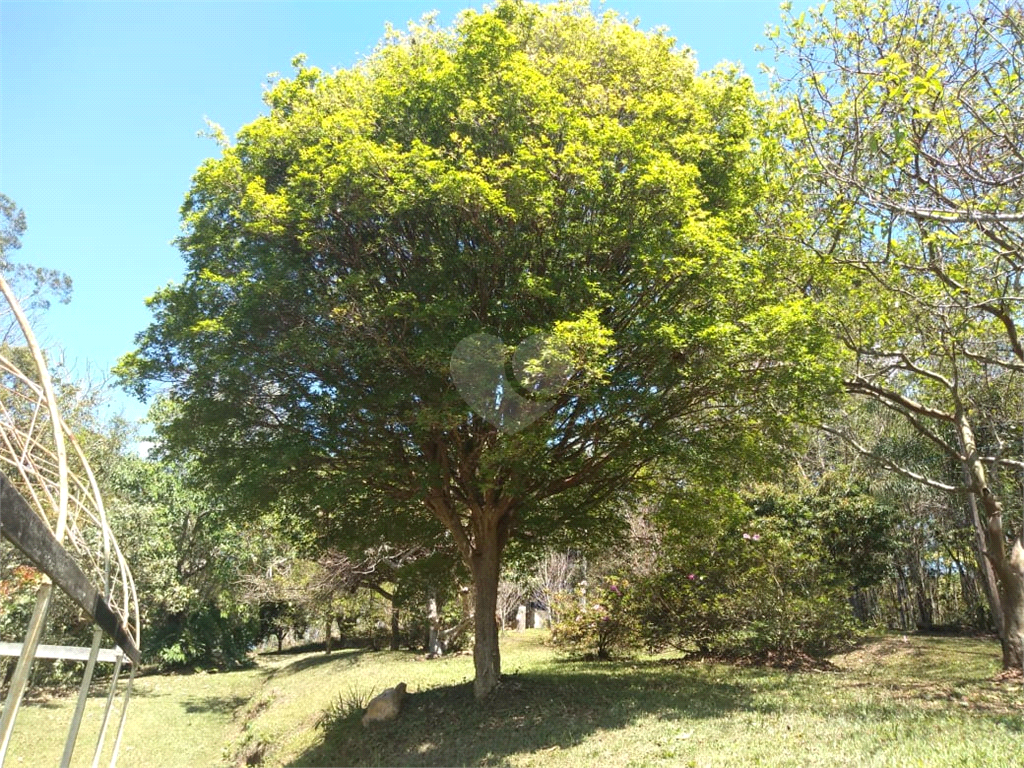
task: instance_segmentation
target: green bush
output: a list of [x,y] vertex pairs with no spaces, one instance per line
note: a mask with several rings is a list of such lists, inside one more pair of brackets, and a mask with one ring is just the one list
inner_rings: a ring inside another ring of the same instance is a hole
[[632,602],[632,585],[628,579],[620,576],[607,576],[592,588],[584,581],[572,593],[565,593],[555,598],[555,613],[558,619],[552,626],[552,641],[555,646],[574,654],[593,659],[607,659],[630,652],[638,644],[639,628]]
[[15,561],[5,564],[0,572],[0,637],[20,641],[26,630],[36,602],[36,594],[44,576],[37,568]]
[[811,536],[794,535],[784,519],[751,516],[743,527],[733,527],[715,541],[691,549],[686,567],[678,563],[643,580],[636,588],[632,606],[643,640],[651,650],[669,646],[719,656],[807,655],[821,657],[852,644],[859,632],[848,602],[848,576],[834,568]]
[[185,667],[202,667],[235,668],[250,664],[248,654],[260,639],[259,617],[244,610],[227,610],[211,602],[191,606],[188,612],[168,616],[145,637],[143,652],[145,661],[156,663],[162,671]]
[[[37,602],[38,589],[45,575],[34,566],[26,564],[18,553],[5,544],[0,553],[0,640],[22,642]],[[92,623],[78,605],[58,588],[54,586],[44,629],[43,642],[82,646],[90,646],[92,637]],[[30,682],[32,686],[61,687],[77,684],[83,668],[80,663],[63,660],[37,659],[33,664]],[[0,657],[0,694],[5,693],[5,688],[17,662],[17,657]]]

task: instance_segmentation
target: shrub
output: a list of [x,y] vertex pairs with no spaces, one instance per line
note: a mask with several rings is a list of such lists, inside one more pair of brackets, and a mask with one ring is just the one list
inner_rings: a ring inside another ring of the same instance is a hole
[[319,731],[328,732],[341,722],[347,720],[352,720],[362,716],[376,692],[373,688],[359,688],[351,686],[333,698],[327,707],[321,712],[314,725]]
[[[43,572],[21,561],[19,554],[5,544],[0,547],[0,638],[16,642],[23,640],[37,602],[37,591],[44,578]],[[44,629],[45,642],[83,646],[91,645],[92,623],[78,605],[58,588],[54,586]],[[81,663],[63,660],[38,659],[33,663],[31,681],[32,686],[61,687],[75,685],[81,675]],[[0,658],[0,693],[4,693],[18,659],[13,656]]]
[[34,567],[20,563],[16,561],[4,565],[0,573],[0,637],[21,639],[26,630],[36,602],[37,591],[44,575]]
[[260,639],[259,617],[241,609],[235,610],[227,609],[212,602],[207,602],[191,607],[188,612],[168,615],[148,635],[144,656],[147,661],[155,662],[162,671],[185,667],[204,667],[235,668],[250,663],[248,653]]
[[620,576],[607,576],[595,587],[589,587],[584,581],[572,593],[563,593],[555,598],[555,615],[559,618],[552,626],[552,642],[561,649],[592,659],[609,659],[613,655],[627,653],[636,646],[639,636],[636,614],[631,604],[631,585],[628,579]]
[[851,644],[859,633],[848,602],[848,583],[843,574],[832,569],[813,541],[792,535],[783,522],[771,517],[750,521],[749,530],[733,529],[712,545],[691,553],[689,566],[678,564],[650,576],[637,586],[632,604],[641,636],[651,650],[667,646],[721,656],[753,656],[805,654],[819,658]]

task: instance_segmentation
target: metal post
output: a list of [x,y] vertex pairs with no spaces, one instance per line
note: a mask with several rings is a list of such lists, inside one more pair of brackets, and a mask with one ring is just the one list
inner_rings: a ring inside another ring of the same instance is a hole
[[131,693],[134,676],[136,671],[137,665],[133,664],[126,690],[124,701],[122,707],[120,722],[109,766],[109,768],[116,768],[116,762],[126,721],[127,709]]
[[124,656],[120,654],[116,662],[100,728],[96,747],[92,764],[92,768],[98,768],[99,763],[109,719],[112,704],[116,691],[116,687]]
[[52,583],[46,578],[37,591],[37,601],[26,634],[22,651],[13,676],[0,720],[0,768],[2,768],[13,731],[15,720],[28,679],[35,653],[44,629],[52,592]]
[[69,728],[64,750],[59,768],[69,768],[87,701],[88,694],[103,635],[103,630],[97,626],[94,630],[92,646],[80,688],[76,708]]

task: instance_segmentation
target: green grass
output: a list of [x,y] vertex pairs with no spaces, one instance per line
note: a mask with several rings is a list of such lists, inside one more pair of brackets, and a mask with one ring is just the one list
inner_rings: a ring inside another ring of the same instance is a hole
[[[145,676],[135,680],[129,704],[125,732],[117,765],[123,768],[135,766],[203,766],[221,764],[226,735],[234,729],[236,712],[258,694],[262,683],[262,675],[257,668],[240,672]],[[64,697],[43,700],[31,699],[20,709],[5,767],[58,765],[75,703],[75,694]],[[107,692],[108,684],[94,686],[90,696],[72,765],[90,767]],[[116,731],[124,687],[122,682],[105,743],[103,766],[107,765]]]
[[[261,755],[264,765],[732,766],[737,765],[790,766],[1019,766],[1023,739],[1021,683],[995,682],[1000,651],[996,642],[965,638],[897,636],[876,639],[855,652],[834,658],[835,672],[791,672],[655,657],[612,664],[560,660],[545,643],[545,632],[507,633],[502,639],[504,679],[498,694],[482,704],[472,698],[472,658],[467,655],[425,662],[412,653],[344,651],[332,654],[270,654],[261,657],[257,669],[231,673],[144,677],[137,680],[119,766],[228,765],[248,755]],[[67,723],[71,702],[58,700],[26,707],[19,720],[9,766],[56,764],[61,750],[56,725]],[[363,729],[357,703],[403,680],[410,688],[400,720]],[[92,753],[84,747],[74,763],[87,765]]]

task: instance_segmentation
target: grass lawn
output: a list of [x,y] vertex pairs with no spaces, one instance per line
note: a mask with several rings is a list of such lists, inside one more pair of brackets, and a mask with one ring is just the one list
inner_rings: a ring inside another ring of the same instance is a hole
[[[1021,684],[992,680],[998,671],[999,645],[990,640],[918,636],[878,638],[854,652],[832,658],[836,672],[793,672],[654,657],[610,664],[561,660],[545,643],[546,632],[534,631],[502,636],[504,680],[497,696],[481,704],[472,699],[472,658],[468,654],[427,662],[408,652],[285,653],[261,655],[257,668],[242,672],[143,677],[137,680],[119,766],[227,766],[248,756],[267,765],[320,766],[372,765],[647,766],[883,766],[1019,766],[1024,758]],[[57,764],[72,701],[54,700],[26,707],[18,722],[8,766]],[[410,690],[399,720],[363,729],[356,703],[403,680]],[[74,763],[88,765],[92,752],[83,745]],[[91,702],[98,711],[102,696]]]
[[[232,764],[224,759],[225,741],[235,728],[236,712],[258,694],[263,678],[258,668],[239,672],[210,674],[154,675],[137,678],[133,686],[123,741],[118,758],[118,768],[200,767]],[[4,768],[58,766],[77,696],[71,695],[63,698],[28,701],[20,710]],[[90,766],[110,681],[92,688],[72,766]],[[123,682],[118,690],[121,694],[108,729],[102,766],[107,765],[115,736],[124,687]]]

